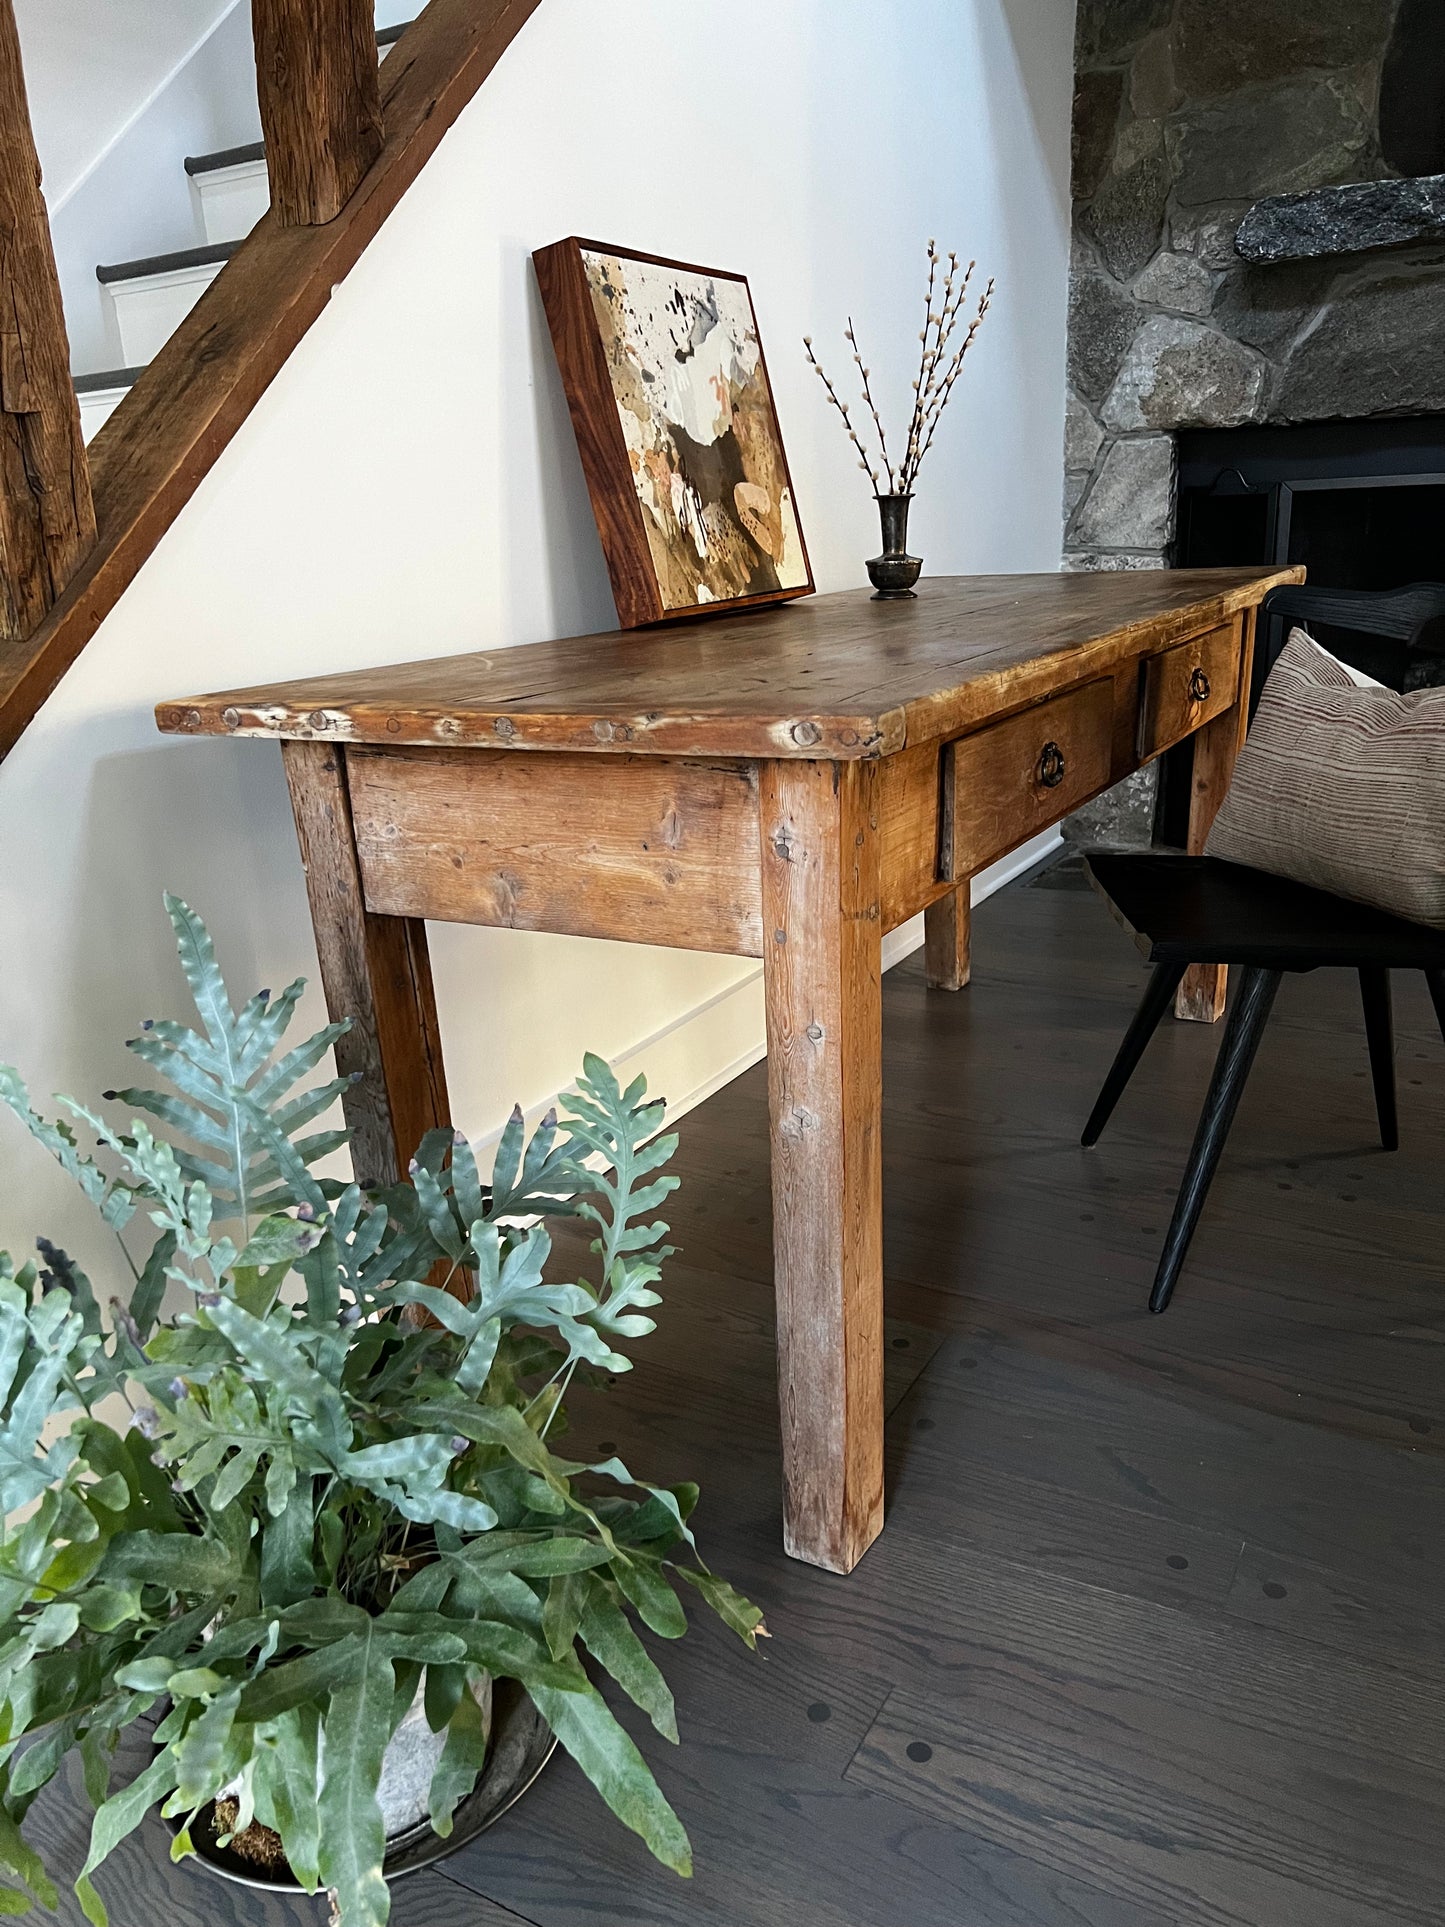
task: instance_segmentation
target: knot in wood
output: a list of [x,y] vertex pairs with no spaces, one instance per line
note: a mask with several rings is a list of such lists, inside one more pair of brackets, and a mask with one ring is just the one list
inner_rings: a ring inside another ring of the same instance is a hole
[[822,1042],[825,1033],[822,1026],[815,1021],[807,1025],[806,1036],[815,1043]]
[[817,1115],[802,1107],[795,1107],[782,1119],[782,1133],[786,1138],[800,1140],[819,1129],[820,1121]]
[[816,723],[808,720],[804,720],[793,723],[789,732],[793,742],[802,747],[813,746],[822,740],[822,731]]

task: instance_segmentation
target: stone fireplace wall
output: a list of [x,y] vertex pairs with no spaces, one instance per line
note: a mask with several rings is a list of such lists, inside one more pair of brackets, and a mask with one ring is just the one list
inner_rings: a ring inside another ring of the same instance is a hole
[[1445,410],[1445,241],[1258,265],[1235,253],[1235,233],[1252,204],[1267,196],[1398,175],[1386,149],[1411,163],[1432,154],[1445,104],[1445,78],[1423,73],[1445,38],[1445,10],[1438,0],[1079,0],[1074,121],[1074,226],[1064,510],[1066,567],[1133,568],[1167,564],[1173,531],[1173,430]]
[[[1409,245],[1258,264],[1240,258],[1234,240],[1243,218],[1260,198],[1445,168],[1445,8],[1440,0],[1078,0],[1073,138],[1073,223],[1063,553],[1067,569],[1132,569],[1168,566],[1174,531],[1174,431],[1185,428],[1445,411],[1445,234]],[[1070,832],[1079,840],[1144,843],[1152,830],[1154,772],[1147,770],[1079,815]]]

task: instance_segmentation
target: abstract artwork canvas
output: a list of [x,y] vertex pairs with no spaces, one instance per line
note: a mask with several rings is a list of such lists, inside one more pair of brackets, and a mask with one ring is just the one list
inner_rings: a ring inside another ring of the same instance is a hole
[[744,278],[573,238],[537,252],[534,262],[623,627],[694,614],[718,604],[733,608],[809,594],[813,585],[748,285]]

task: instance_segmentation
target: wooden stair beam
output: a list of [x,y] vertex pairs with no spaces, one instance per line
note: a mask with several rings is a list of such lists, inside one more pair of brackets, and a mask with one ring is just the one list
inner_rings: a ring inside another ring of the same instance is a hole
[[269,169],[272,211],[283,226],[325,224],[335,220],[382,149],[382,119],[373,0],[252,0],[258,100]]
[[330,298],[541,0],[431,0],[386,61],[382,82],[384,137],[380,155],[336,220],[321,226],[285,227],[268,214],[236,252],[96,436],[89,449],[99,537],[47,619],[26,642],[0,641],[0,760],[71,666]]
[[64,589],[96,537],[96,518],[77,401],[69,370],[69,348],[23,74],[20,44],[11,0],[0,0],[0,643],[19,643],[35,631]]

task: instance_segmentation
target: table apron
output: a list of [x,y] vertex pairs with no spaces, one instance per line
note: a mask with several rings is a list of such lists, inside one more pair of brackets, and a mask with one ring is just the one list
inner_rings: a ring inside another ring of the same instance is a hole
[[351,748],[347,761],[356,846],[367,908],[374,913],[625,940],[754,957],[762,955],[756,765],[746,763],[564,754],[524,757],[508,751]]

